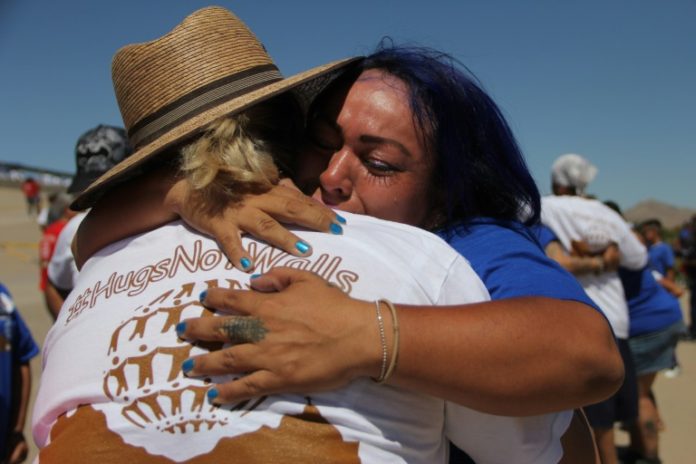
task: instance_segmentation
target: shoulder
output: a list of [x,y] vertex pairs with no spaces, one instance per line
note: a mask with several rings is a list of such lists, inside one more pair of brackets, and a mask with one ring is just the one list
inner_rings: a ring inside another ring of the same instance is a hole
[[15,304],[9,291],[3,284],[0,284],[0,312],[5,313],[3,314],[8,314],[12,313],[15,309]]
[[537,231],[520,223],[507,221],[497,221],[486,218],[482,218],[465,225],[443,233],[452,247],[471,261],[492,258],[510,253],[516,253],[522,250],[537,253],[542,251],[538,239]]
[[668,255],[673,253],[672,247],[666,243],[665,242],[661,242],[656,244],[650,249],[655,248],[655,252],[656,251],[662,254]]
[[344,234],[348,239],[358,238],[373,243],[377,243],[387,251],[398,250],[410,250],[414,253],[437,253],[441,256],[448,256],[454,260],[458,255],[444,239],[433,233],[414,226],[384,220],[368,216],[342,213],[348,219],[348,225],[344,229]]
[[505,278],[511,277],[510,272],[515,272],[515,268],[523,268],[541,263],[545,265],[548,261],[538,240],[533,230],[519,223],[484,220],[469,224],[465,227],[459,228],[447,234],[449,243],[453,247],[468,260],[475,271],[484,281],[490,290],[489,282],[492,276],[505,274]]

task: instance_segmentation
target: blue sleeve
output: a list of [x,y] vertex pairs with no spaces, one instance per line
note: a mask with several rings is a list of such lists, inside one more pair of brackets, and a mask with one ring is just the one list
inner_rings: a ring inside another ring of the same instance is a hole
[[541,247],[543,251],[548,244],[554,241],[559,241],[552,229],[547,226],[542,224],[538,224],[530,229],[533,235],[535,235],[537,240]]
[[674,268],[675,263],[675,259],[673,250],[672,249],[670,245],[664,244],[664,261],[666,268],[667,269]]
[[[588,305],[601,312],[588,296],[573,275],[545,255],[537,231],[533,231],[521,225],[513,226],[505,226],[494,223],[473,224],[451,237],[447,237],[451,246],[467,259],[481,279],[491,295],[491,299],[499,299],[528,296],[538,296],[577,301]],[[544,234],[546,240],[550,235]]]
[[14,322],[13,327],[15,331],[14,338],[16,342],[13,348],[15,356],[19,363],[24,363],[28,362],[39,353],[39,349],[29,330],[18,311],[15,309],[13,316]]

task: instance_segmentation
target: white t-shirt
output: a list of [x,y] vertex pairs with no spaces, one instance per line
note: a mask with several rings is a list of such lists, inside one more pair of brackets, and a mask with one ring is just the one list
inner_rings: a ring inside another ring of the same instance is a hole
[[51,283],[56,287],[62,290],[71,290],[74,286],[79,272],[76,266],[71,247],[73,239],[82,221],[86,216],[87,213],[81,212],[72,217],[61,231],[58,237],[56,244],[55,249],[48,266],[48,277]]
[[[583,240],[589,242],[590,246],[600,250],[613,242],[617,244],[620,251],[620,266],[634,270],[642,269],[647,262],[647,250],[635,236],[623,218],[613,210],[597,200],[573,196],[558,195],[542,197],[541,219],[542,223],[552,229],[566,250],[572,250],[571,240]],[[622,284],[616,271],[611,271],[596,275],[592,273],[576,276],[590,298],[602,309],[618,338],[627,339],[629,334],[629,314]]]
[[[570,424],[571,412],[527,418],[507,418],[483,414],[432,397],[360,379],[334,392],[273,395],[221,408],[211,406],[206,400],[207,380],[183,377],[180,362],[207,350],[178,340],[174,327],[181,320],[205,313],[197,298],[201,291],[211,287],[247,288],[249,276],[232,268],[214,242],[176,221],[154,231],[107,246],[85,264],[44,345],[44,369],[33,417],[34,438],[41,449],[40,459],[51,458],[56,462],[90,462],[97,452],[101,463],[143,462],[160,455],[173,461],[222,462],[231,455],[239,462],[321,462],[329,457],[334,462],[385,462],[438,463],[447,460],[446,435],[482,463],[557,462],[562,454],[560,438]],[[312,257],[296,258],[259,241],[243,239],[261,274],[274,266],[289,266],[313,271],[355,297],[368,300],[387,298],[394,302],[417,304],[451,304],[488,300],[488,292],[465,260],[436,236],[412,227],[346,213],[349,223],[342,237],[303,231],[297,232],[314,247]],[[495,429],[497,442],[481,450],[481,439]]]

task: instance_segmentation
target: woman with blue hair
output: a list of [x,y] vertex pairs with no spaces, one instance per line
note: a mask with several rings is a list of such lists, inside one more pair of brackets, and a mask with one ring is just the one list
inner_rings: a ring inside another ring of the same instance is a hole
[[[359,68],[334,82],[311,106],[307,126],[307,146],[298,160],[294,180],[316,199],[333,208],[390,219],[438,232],[469,261],[496,302],[448,307],[397,307],[394,316],[384,319],[389,347],[389,384],[444,398],[490,415],[528,416],[575,408],[608,397],[622,380],[623,368],[607,322],[571,275],[547,258],[529,230],[539,220],[539,194],[512,133],[493,100],[445,54],[423,48],[383,47],[363,61]],[[209,397],[220,404],[265,394],[335,388],[356,378],[379,373],[385,354],[380,351],[358,353],[350,349],[356,342],[336,336],[335,325],[350,326],[373,304],[349,298],[308,272],[277,268],[252,280],[252,287],[265,293],[212,289],[202,296],[203,304],[224,312],[252,315],[272,325],[277,334],[256,345],[221,332],[220,325],[227,317],[186,320],[179,335],[192,340],[223,340],[233,343],[229,348],[187,360],[188,375],[205,375],[223,372],[248,373],[236,380],[214,386]],[[472,420],[466,433],[482,439],[482,448],[503,444],[495,429],[483,430]],[[196,211],[178,185],[167,194],[176,212]],[[222,215],[206,219],[197,213],[187,219],[203,230],[221,230]],[[226,233],[221,245],[238,259],[244,252],[237,237]],[[299,243],[296,235],[274,228],[269,240],[274,243]],[[168,212],[148,215],[153,223],[172,219]],[[82,260],[98,246],[81,241]],[[335,321],[327,322],[327,313],[335,314]],[[264,216],[263,210],[247,214]]]

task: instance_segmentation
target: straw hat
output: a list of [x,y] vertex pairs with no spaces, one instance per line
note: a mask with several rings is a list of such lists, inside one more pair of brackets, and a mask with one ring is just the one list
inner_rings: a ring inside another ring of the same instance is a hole
[[311,69],[288,78],[283,78],[262,44],[240,19],[224,8],[210,7],[196,11],[167,34],[151,42],[129,45],[116,52],[112,64],[112,77],[117,100],[134,153],[104,174],[80,194],[71,206],[78,210],[91,207],[107,188],[137,172],[137,168],[167,148],[191,136],[219,117],[242,111],[257,103],[294,88],[299,96],[306,99],[312,98],[348,65],[357,61],[359,57],[344,59]]

